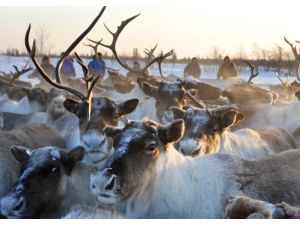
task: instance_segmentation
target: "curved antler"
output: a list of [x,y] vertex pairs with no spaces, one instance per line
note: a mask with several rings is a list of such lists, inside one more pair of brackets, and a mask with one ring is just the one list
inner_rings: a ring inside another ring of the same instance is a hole
[[[37,61],[35,58],[36,47],[35,40],[33,41],[32,48],[30,46],[29,42],[29,38],[31,27],[31,23],[29,26],[26,32],[25,39],[25,44],[28,54],[29,54],[32,61],[39,72],[44,79],[49,83],[55,87],[66,91],[76,96],[82,100],[83,101],[87,101],[90,97],[88,93],[87,96],[86,96],[79,91],[69,87],[62,85],[60,78],[60,69],[61,65],[64,60],[64,58],[70,54],[75,48],[78,44],[88,33],[95,25],[102,15],[106,7],[104,6],[101,10],[99,14],[97,16],[92,22],[87,29],[85,29],[83,33],[71,44],[61,57],[58,62],[56,66],[55,74],[56,78],[56,82],[52,80],[52,78],[48,75]],[[83,67],[83,64],[79,63],[81,66],[85,74],[87,75],[88,71],[85,71],[89,69]],[[94,79],[98,81],[99,78]]]
[[138,14],[134,16],[127,19],[126,20],[121,22],[121,25],[117,27],[117,29],[115,33],[110,30],[104,23],[104,25],[107,30],[112,36],[112,41],[110,45],[106,44],[104,44],[100,41],[94,41],[90,39],[88,40],[96,44],[98,44],[102,46],[111,50],[115,58],[120,65],[129,71],[133,72],[134,73],[140,74],[144,76],[148,76],[147,72],[146,72],[149,67],[156,62],[162,61],[164,58],[168,57],[170,52],[166,54],[159,57],[153,59],[146,63],[146,65],[141,69],[134,69],[130,67],[125,63],[121,60],[117,52],[116,48],[116,44],[119,36],[125,27],[133,20],[141,14]]
[[174,52],[173,49],[172,50],[168,52],[165,54],[164,55],[162,51],[161,54],[158,58],[157,56],[158,61],[157,61],[160,74],[160,75],[162,78],[163,79],[167,81],[171,81],[169,80],[163,75],[161,65],[163,60],[168,57],[174,54],[172,53]]
[[[251,83],[252,79],[258,76],[259,74],[258,69],[253,66],[255,65],[253,65],[246,60],[243,60],[243,62],[244,62],[249,65],[249,66],[251,70],[251,74],[247,82],[247,83]],[[254,75],[254,69],[256,69],[256,73]]]
[[149,49],[146,48],[144,51],[145,54],[147,55],[148,59],[147,61],[149,61],[153,58],[156,58],[154,56],[154,52],[156,49],[158,45],[157,43],[153,48],[149,50]]
[[11,83],[12,83],[19,79],[20,76],[32,70],[34,68],[30,67],[27,68],[28,64],[27,62],[26,64],[20,71],[19,68],[15,65],[13,65],[13,66],[15,70],[15,72],[6,73],[1,71],[0,72],[1,73],[6,76],[8,77],[8,81]]
[[[100,41],[94,45],[90,44],[84,44],[85,46],[90,47],[93,49],[95,57],[96,57],[97,60],[98,58],[98,53],[97,55],[98,51],[98,47],[100,42],[101,44],[102,40],[102,38]],[[88,41],[92,42],[88,37],[87,39]]]

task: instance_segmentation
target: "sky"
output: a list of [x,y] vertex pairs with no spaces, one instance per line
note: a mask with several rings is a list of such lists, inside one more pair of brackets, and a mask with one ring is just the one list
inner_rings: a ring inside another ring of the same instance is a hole
[[[185,57],[198,56],[202,57],[211,56],[213,47],[218,47],[224,54],[235,55],[241,48],[250,53],[254,44],[264,48],[272,48],[276,43],[288,48],[283,39],[283,35],[292,41],[300,39],[300,23],[299,19],[300,1],[290,0],[281,0],[277,1],[261,0],[244,1],[230,0],[223,1],[219,0],[193,1],[166,1],[162,4],[143,4],[139,2],[117,5],[118,4],[109,5],[98,23],[87,37],[98,40],[103,39],[103,43],[110,43],[111,37],[103,27],[104,22],[113,32],[121,21],[139,13],[142,13],[125,28],[119,38],[117,49],[120,54],[131,54],[133,48],[138,48],[141,53],[144,48],[150,48],[158,42],[158,50],[167,51],[174,48],[178,57]],[[4,51],[8,48],[16,48],[24,50],[24,34],[30,22],[32,26],[31,41],[36,36],[38,27],[45,27],[50,34],[47,42],[53,52],[62,52],[91,22],[101,9],[101,5],[84,5],[85,1],[81,1],[75,6],[66,6],[67,4],[56,6],[10,6],[2,5],[0,0],[0,26],[1,32],[0,51]],[[84,41],[75,50],[81,53],[92,51],[87,47],[83,45]],[[102,47],[100,51],[106,51]]]

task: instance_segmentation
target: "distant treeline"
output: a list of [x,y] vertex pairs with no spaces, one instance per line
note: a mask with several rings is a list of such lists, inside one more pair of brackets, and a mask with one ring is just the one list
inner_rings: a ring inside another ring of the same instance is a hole
[[[272,70],[280,71],[281,69],[285,69],[289,71],[292,69],[293,63],[291,60],[277,59],[246,59],[251,63],[257,66],[263,67],[265,71]],[[216,58],[198,58],[201,65],[218,65],[222,63],[223,60],[220,56]],[[192,57],[177,58],[176,53],[174,55],[164,60],[164,62],[173,63],[181,63],[186,64],[191,62]],[[22,52],[15,48],[7,49],[6,53],[2,53],[2,55],[12,56],[19,57],[25,57],[29,55],[25,52]],[[146,58],[139,55],[130,56],[128,55],[126,56],[121,56],[122,60],[145,60]],[[248,66],[243,62],[244,59],[236,58],[231,59],[238,67],[244,67]],[[103,60],[114,60],[113,56],[107,54],[107,52],[103,52]],[[94,56],[91,54],[81,54],[80,57],[90,59]],[[47,55],[50,57],[58,57],[61,55],[52,53]]]

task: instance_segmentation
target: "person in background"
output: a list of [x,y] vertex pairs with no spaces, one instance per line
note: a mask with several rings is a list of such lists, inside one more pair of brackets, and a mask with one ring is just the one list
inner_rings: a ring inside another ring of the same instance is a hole
[[229,56],[226,56],[218,71],[217,75],[217,79],[227,79],[231,77],[238,77],[239,75],[235,64],[230,60]]
[[76,78],[75,68],[73,64],[73,60],[72,57],[68,56],[66,56],[61,67],[61,70],[60,70],[62,77],[62,79],[67,80],[71,78]]
[[199,63],[197,58],[195,57],[193,57],[192,60],[192,62],[187,65],[184,69],[184,77],[186,77],[190,75],[194,77],[195,78],[199,79],[201,74],[201,71]]
[[47,74],[53,75],[51,76],[54,77],[55,71],[55,67],[51,64],[50,59],[48,56],[44,56],[42,59],[42,65],[41,63],[42,68],[47,72]]
[[[51,75],[52,78],[54,78],[55,71],[55,67],[51,64],[50,59],[47,55],[43,56],[41,66],[46,73],[50,75]],[[30,76],[29,74],[29,78],[33,78],[35,77],[40,78],[41,76],[36,68]]]
[[[55,67],[51,64],[50,59],[47,55],[43,56],[41,66],[46,73],[53,79],[55,78]],[[45,81],[42,77],[37,69],[35,69],[32,74],[29,75],[28,78],[38,78],[40,81],[39,85],[42,86],[48,86],[48,82]]]
[[[130,71],[127,73],[127,78],[130,80],[137,82],[137,79],[142,76],[140,76],[140,75],[134,72]],[[135,60],[133,63],[133,69],[138,70],[142,69],[141,68],[140,64],[139,62]]]
[[101,76],[100,79],[104,79],[102,78],[106,75],[105,74],[106,69],[104,60],[102,58],[102,54],[98,52],[97,55],[98,56],[94,55],[92,61],[89,62],[88,67],[90,71],[90,74],[95,77],[100,76]]

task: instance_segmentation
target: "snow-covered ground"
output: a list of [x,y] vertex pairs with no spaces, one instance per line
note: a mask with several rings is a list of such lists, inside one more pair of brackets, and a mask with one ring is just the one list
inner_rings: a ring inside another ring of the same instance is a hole
[[[25,57],[15,57],[0,55],[0,70],[7,73],[14,70],[13,69],[12,65],[15,65],[21,68],[25,63],[25,61],[29,59]],[[278,80],[275,76],[274,72],[270,71],[267,72],[259,68],[259,77],[254,78],[253,82],[257,84],[271,85],[272,84],[279,84]],[[169,63],[162,64],[163,73],[166,75],[172,74],[178,77],[182,77],[185,64],[181,64],[179,63],[175,64]],[[217,69],[218,71],[218,65],[209,66],[201,65],[202,74],[201,75],[201,79],[205,80],[206,79],[216,79]],[[116,61],[112,60],[105,60],[107,67],[113,68],[119,70],[121,74],[126,75],[127,71],[119,65]],[[250,72],[248,68],[244,70],[240,71],[241,78],[247,80]],[[156,74],[154,75],[159,75],[158,67],[155,65],[151,67],[149,71],[151,75]],[[74,62],[76,73],[78,77],[82,76],[82,72],[80,66],[75,62]],[[28,79],[27,76],[30,72],[21,76],[21,80],[30,81],[35,83],[39,81],[36,79]],[[58,59],[56,58],[51,58],[51,63],[55,65]],[[88,64],[89,59],[83,59],[84,63]],[[132,65],[131,60],[125,63]],[[295,80],[295,77],[291,77],[290,80],[291,81]]]

